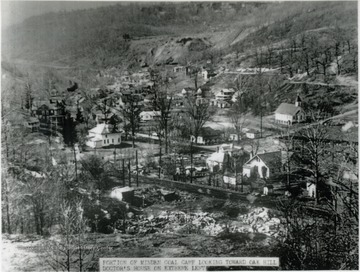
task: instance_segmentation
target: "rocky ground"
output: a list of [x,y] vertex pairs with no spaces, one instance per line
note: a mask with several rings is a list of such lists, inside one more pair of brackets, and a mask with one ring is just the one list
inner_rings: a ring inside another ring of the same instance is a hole
[[[146,194],[148,199],[152,199],[153,204],[145,208],[143,213],[138,215],[130,214],[126,220],[126,231],[117,228],[113,234],[89,234],[87,241],[90,245],[96,245],[98,251],[88,267],[92,270],[96,270],[98,257],[196,257],[219,256],[276,256],[274,248],[283,231],[280,225],[280,220],[271,209],[259,207],[254,207],[246,203],[237,203],[226,200],[216,199],[195,195],[180,191],[176,191],[178,198],[173,201],[166,201],[162,198],[157,196],[157,190],[148,188],[136,193]],[[34,236],[31,240],[27,236],[12,236],[3,238],[2,251],[6,261],[3,265],[3,271],[49,270],[46,262],[42,262],[46,249],[43,238]]]

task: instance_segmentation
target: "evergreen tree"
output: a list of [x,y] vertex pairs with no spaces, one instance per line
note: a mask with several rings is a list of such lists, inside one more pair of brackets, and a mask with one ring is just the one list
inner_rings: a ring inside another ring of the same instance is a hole
[[121,121],[121,120],[118,116],[114,114],[115,115],[112,115],[109,121],[109,124],[112,125],[112,132],[114,133],[119,131],[119,124]]
[[84,117],[82,113],[82,112],[78,106],[77,108],[76,119],[76,123],[77,123],[79,124],[84,122]]
[[69,146],[73,146],[77,141],[77,136],[75,128],[76,128],[76,124],[71,116],[69,112],[67,112],[64,120],[63,133],[64,143]]

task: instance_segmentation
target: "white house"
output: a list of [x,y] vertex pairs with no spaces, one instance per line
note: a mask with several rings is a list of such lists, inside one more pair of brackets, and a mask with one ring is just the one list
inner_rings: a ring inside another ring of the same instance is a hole
[[177,66],[173,68],[173,72],[176,73],[181,72],[185,72],[186,71],[186,67],[182,66]]
[[240,147],[236,147],[232,144],[224,144],[219,147],[218,147],[217,151],[213,153],[206,159],[206,163],[210,171],[210,172],[214,172],[214,169],[218,168],[220,170],[224,169],[223,168],[224,161],[226,158],[226,156],[232,157],[236,154],[239,155],[243,154],[243,155],[248,156],[246,152]]
[[114,198],[120,201],[122,201],[131,202],[134,196],[134,190],[132,187],[126,186],[124,187],[116,187],[111,191],[110,196],[112,198]]
[[196,142],[198,144],[212,144],[219,141],[222,137],[222,132],[218,130],[213,129],[210,127],[203,127],[200,131],[198,136],[197,137],[197,138],[193,135],[190,136],[190,140],[194,143]]
[[94,128],[90,130],[89,131],[89,137],[88,135],[89,140],[86,143],[86,145],[92,148],[99,148],[112,145],[119,145],[121,142],[121,132],[112,132],[112,126],[108,124],[99,124]]
[[233,95],[236,92],[232,89],[221,89],[220,91],[215,94],[215,96],[216,100],[225,101],[229,101],[231,100]]
[[155,119],[159,117],[160,117],[160,111],[142,111],[140,114],[141,121],[145,122],[146,121],[150,121]]
[[213,69],[207,68],[202,68],[201,75],[203,78],[203,79],[207,81],[208,80],[216,76],[216,74]]
[[275,120],[277,123],[290,125],[295,122],[300,122],[304,120],[305,119],[305,115],[301,105],[302,101],[298,94],[295,103],[296,104],[282,103],[280,105],[275,112]]
[[308,193],[308,196],[314,198],[316,198],[316,186],[315,184],[311,182],[307,182],[306,185],[306,189]]
[[247,138],[254,139],[259,137],[259,131],[250,129],[251,130],[248,130],[245,134]]
[[186,87],[182,89],[181,93],[182,97],[187,97],[185,96],[193,94],[195,93],[195,89],[194,89],[190,87]]
[[229,102],[225,101],[220,101],[222,100],[218,101],[217,100],[216,106],[219,108],[229,108],[231,106]]
[[272,152],[259,154],[256,155],[246,162],[243,166],[243,176],[250,177],[254,175],[263,178],[268,178],[272,175],[281,172],[282,168],[282,156],[281,151]]
[[230,171],[226,170],[225,171],[225,172],[223,176],[223,180],[224,184],[227,184],[235,186],[237,182],[237,177],[239,176],[234,173]]
[[230,156],[234,156],[233,155],[238,153],[239,152],[243,151],[243,148],[239,146],[234,146],[234,144],[222,144],[219,148],[219,152],[225,153],[227,152]]
[[[238,135],[235,133],[231,133],[229,136],[229,140],[232,141],[238,141],[239,139]],[[241,135],[240,138],[241,140]]]
[[227,155],[223,152],[218,151],[212,154],[206,159],[206,163],[210,171],[210,172],[214,172],[215,169],[222,170],[223,168],[223,164],[225,159],[225,155]]

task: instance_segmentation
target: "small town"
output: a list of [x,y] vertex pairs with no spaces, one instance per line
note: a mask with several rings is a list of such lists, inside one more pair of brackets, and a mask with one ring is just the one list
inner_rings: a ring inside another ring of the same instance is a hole
[[[115,4],[36,15],[7,28],[15,29],[2,43],[1,149],[2,153],[2,271],[99,271],[99,258],[124,257],[280,257],[280,270],[358,270],[358,125],[357,2],[310,3],[212,2],[166,3],[164,7],[157,3]],[[321,15],[333,12],[340,18],[328,27]],[[103,25],[90,30],[94,21],[85,21],[98,14]],[[231,28],[231,19],[241,13],[249,25],[237,18],[238,27]],[[32,30],[41,25],[33,34],[44,41],[40,43],[23,31]],[[48,52],[61,37],[65,46]],[[271,20],[283,7],[289,13]],[[63,22],[70,17],[78,32]],[[125,19],[116,19],[117,14],[130,12]],[[117,20],[127,26],[115,29]],[[145,23],[153,24],[146,35]],[[311,22],[303,29],[296,25]],[[234,270],[230,263],[223,270]],[[171,32],[163,26],[173,25]],[[144,11],[149,16],[142,20]],[[196,8],[188,14],[181,13]]]

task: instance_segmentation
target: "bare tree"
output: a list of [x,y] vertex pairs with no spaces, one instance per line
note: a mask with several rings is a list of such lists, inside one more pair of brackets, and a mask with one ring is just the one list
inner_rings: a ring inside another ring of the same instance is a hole
[[30,76],[28,75],[24,84],[24,88],[25,102],[25,108],[31,113],[32,108],[33,104],[34,97],[33,94],[33,85],[30,79]]
[[185,99],[184,107],[184,111],[188,118],[186,121],[189,126],[190,133],[195,137],[195,142],[197,145],[197,138],[199,135],[201,130],[204,126],[206,122],[210,121],[215,112],[215,111],[210,105],[209,101],[203,100],[198,100],[195,95],[188,95]]
[[330,50],[329,48],[324,48],[321,52],[317,59],[317,63],[321,65],[323,71],[323,75],[326,76],[327,74],[327,69],[331,62]]
[[237,142],[240,143],[241,133],[243,128],[245,127],[248,122],[247,118],[245,114],[243,106],[238,102],[235,102],[229,112],[229,115],[231,122],[233,125],[236,131],[237,137]]
[[307,127],[303,129],[299,132],[299,136],[304,140],[303,150],[304,148],[304,159],[305,169],[310,172],[313,178],[313,181],[316,187],[316,198],[315,204],[318,204],[320,195],[319,192],[320,182],[322,181],[323,173],[322,164],[324,161],[324,156],[326,152],[326,145],[327,133],[326,129],[322,124],[318,123]]
[[267,48],[267,58],[268,68],[271,69],[273,63],[274,49],[271,45],[268,45]]
[[87,221],[84,216],[81,202],[78,202],[73,205],[65,202],[61,207],[60,236],[51,238],[47,240],[43,243],[45,249],[46,257],[45,259],[46,263],[56,270],[75,271],[86,271],[93,265],[94,259],[97,251],[97,247],[95,243],[89,243],[89,240],[87,236]]
[[290,176],[292,172],[291,165],[292,167],[291,160],[293,150],[294,142],[294,134],[290,132],[289,128],[285,133],[282,133],[282,140],[283,146],[282,151],[284,151],[284,153],[282,153],[286,156],[284,157],[285,165],[284,165],[286,169],[287,187],[290,187],[291,183],[291,179]]
[[121,107],[121,111],[124,118],[130,129],[132,137],[132,146],[134,149],[135,145],[135,133],[138,131],[140,123],[140,114],[142,109],[141,104],[141,102],[138,96],[134,95],[131,95],[127,97],[125,101],[124,100],[125,105]]
[[160,133],[157,134],[160,135],[164,137],[165,147],[165,154],[169,153],[168,152],[169,140],[168,141],[170,123],[171,121],[170,117],[170,113],[172,105],[173,96],[167,91],[168,89],[168,83],[164,82],[155,93],[153,101],[153,106],[154,110],[159,112],[160,114],[156,121],[158,129],[156,130]]
[[107,103],[112,102],[107,100],[110,100],[106,98],[101,101],[96,103],[95,109],[100,111],[104,116],[105,123],[106,123],[111,119],[107,117],[111,114],[111,109],[109,104]]

